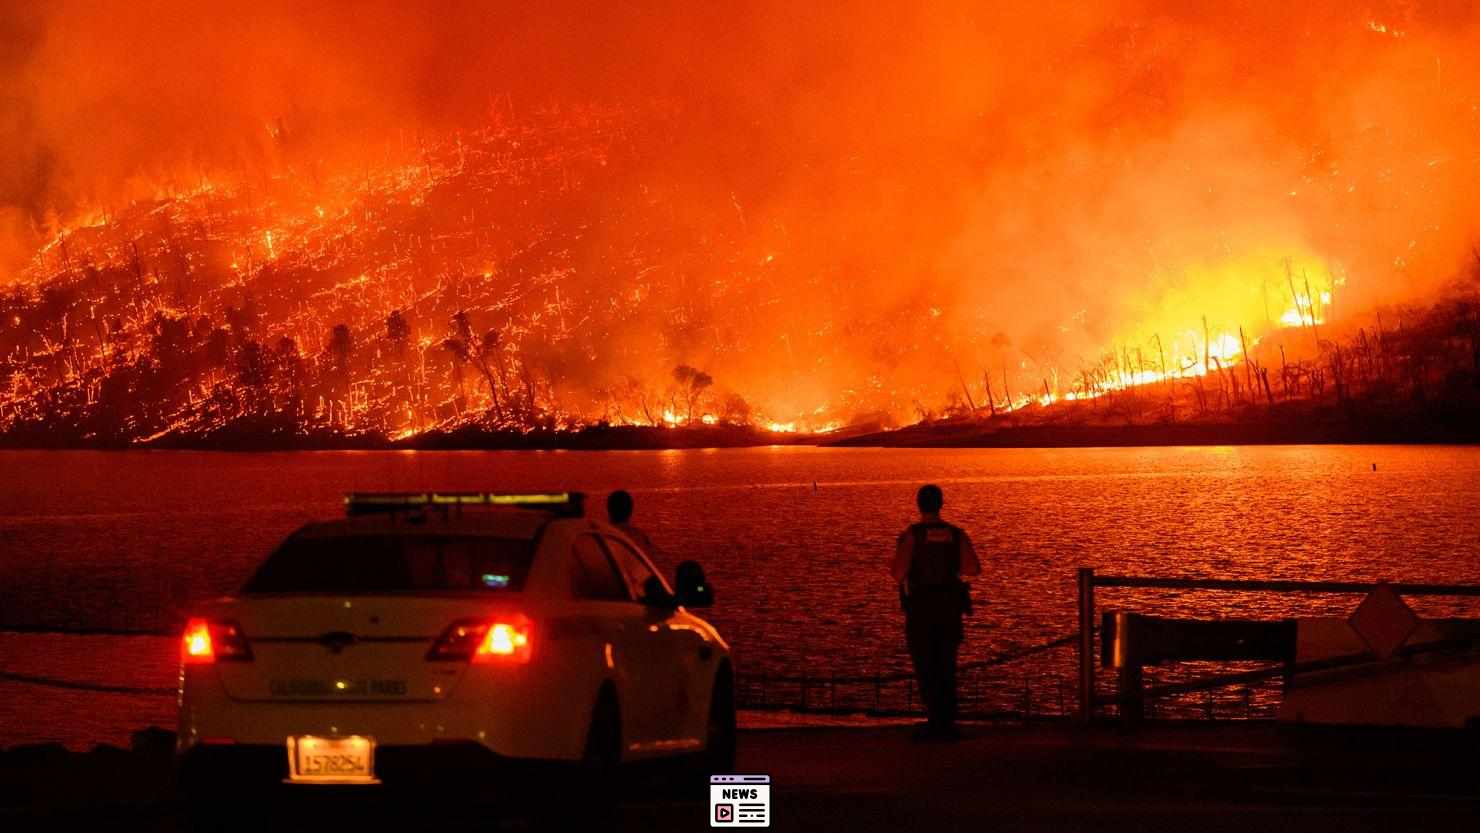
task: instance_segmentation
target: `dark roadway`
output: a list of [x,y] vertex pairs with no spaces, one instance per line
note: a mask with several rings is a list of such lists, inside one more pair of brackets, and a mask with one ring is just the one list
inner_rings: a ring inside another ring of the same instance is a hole
[[[1129,733],[1110,726],[1084,730],[1066,724],[970,726],[966,740],[952,744],[913,744],[908,726],[744,731],[738,771],[771,775],[773,831],[1131,831],[1317,831],[1474,830],[1480,819],[1480,782],[1475,739],[1467,733],[1314,732],[1246,724],[1152,725]],[[184,829],[158,766],[125,751],[86,755],[17,753],[0,754],[0,830],[170,831]],[[406,805],[357,802],[306,811],[244,807],[235,814],[247,829],[300,830],[539,830],[547,825],[526,816],[498,817],[456,809],[467,804],[458,790]],[[693,831],[709,829],[706,787],[696,782],[683,788],[644,789],[642,796],[626,801],[606,829],[628,831]],[[579,803],[580,796],[566,794],[559,800]]]

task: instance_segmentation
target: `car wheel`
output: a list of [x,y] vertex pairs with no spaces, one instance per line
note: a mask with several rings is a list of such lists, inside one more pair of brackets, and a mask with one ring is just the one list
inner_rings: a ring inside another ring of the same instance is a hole
[[526,797],[535,799],[529,815],[533,829],[583,833],[608,827],[614,814],[619,792],[621,749],[621,732],[620,711],[613,689],[604,686],[596,700],[589,723],[582,757],[572,770],[560,770],[570,778],[556,777],[542,780],[542,787],[537,793]]
[[621,761],[621,739],[620,714],[615,697],[609,689],[603,689],[597,700],[588,731],[583,763],[587,767],[602,771],[614,770]]
[[737,741],[736,714],[732,676],[727,665],[717,675],[711,698],[706,736],[705,765],[709,774],[732,772],[735,764]]
[[620,711],[615,696],[609,688],[604,688],[598,697],[588,731],[585,749],[581,764],[581,780],[588,786],[585,795],[589,797],[591,809],[598,813],[608,814],[616,803],[622,746]]

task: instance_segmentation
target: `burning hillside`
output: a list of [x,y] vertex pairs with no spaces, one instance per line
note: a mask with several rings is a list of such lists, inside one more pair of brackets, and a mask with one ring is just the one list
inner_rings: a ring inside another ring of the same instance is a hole
[[[163,0],[146,11],[92,5],[12,8],[0,19],[16,47],[0,67],[0,93],[16,104],[0,135],[17,160],[0,182],[0,432],[12,443],[123,444],[237,436],[370,442],[614,426],[733,426],[777,432],[822,432],[854,424],[1047,413],[1165,423],[1255,405],[1415,386],[1410,335],[1438,325],[1420,313],[1469,262],[1480,216],[1480,18],[1467,7],[1254,4],[1228,13],[1125,0],[1063,14],[944,6],[927,11],[742,7],[704,12],[676,3],[625,14],[556,3],[541,16],[453,2],[433,12],[387,2],[346,9],[225,5],[213,19]],[[1454,360],[1424,365],[1469,373],[1467,311],[1447,317]]]
[[[669,198],[622,180],[636,147],[621,113],[545,113],[514,126],[491,127],[416,148],[414,159],[308,189],[289,179],[270,193],[209,181],[190,191],[138,202],[60,235],[37,255],[35,268],[50,272],[6,301],[10,388],[4,421],[13,429],[108,442],[155,439],[174,433],[205,436],[245,419],[275,433],[314,430],[395,438],[472,423],[491,429],[569,428],[595,420],[661,425],[722,420],[746,424],[755,416],[745,402],[698,368],[668,362],[692,315],[684,300],[667,297],[660,277],[683,265],[711,269],[742,256],[739,246],[674,229]],[[607,333],[635,330],[646,332],[646,342],[615,349]],[[731,304],[725,286],[714,286],[704,303]]]

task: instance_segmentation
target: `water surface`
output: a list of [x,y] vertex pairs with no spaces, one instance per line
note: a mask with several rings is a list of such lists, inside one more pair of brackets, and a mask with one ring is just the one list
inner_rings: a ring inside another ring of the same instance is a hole
[[[1063,635],[1074,627],[1073,569],[1157,575],[1480,583],[1480,448],[1296,446],[1018,450],[768,448],[653,452],[349,452],[238,454],[170,452],[0,452],[0,622],[10,625],[129,628],[169,627],[189,600],[232,592],[276,542],[303,522],[340,513],[342,493],[354,490],[585,490],[599,503],[612,488],[627,488],[638,498],[637,519],[661,549],[655,558],[666,571],[685,557],[702,560],[719,592],[711,616],[732,644],[742,676],[869,674],[906,669],[896,594],[885,572],[895,536],[913,518],[913,493],[923,481],[940,483],[947,495],[946,515],[972,534],[987,569],[975,592],[984,603],[968,626],[967,658],[978,658]],[[0,681],[0,744],[58,738],[77,745],[118,739],[141,724],[172,720],[170,698],[71,693]],[[0,635],[0,670],[133,685],[172,685],[175,645],[165,639]],[[1176,615],[1281,616],[1305,612],[1346,613],[1357,600],[1195,593],[1101,591],[1102,604]],[[1004,669],[978,695],[1010,708],[1031,676],[1068,675],[1072,654],[1061,652],[1025,668]],[[1425,612],[1461,612],[1459,605],[1430,602]]]

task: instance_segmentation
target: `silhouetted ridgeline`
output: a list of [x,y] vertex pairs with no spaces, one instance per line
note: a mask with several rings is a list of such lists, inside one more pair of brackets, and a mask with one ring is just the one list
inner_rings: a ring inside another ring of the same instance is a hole
[[1247,414],[1245,419],[1127,425],[1062,423],[1022,425],[945,421],[911,426],[895,431],[868,434],[830,443],[842,446],[932,447],[1090,447],[1277,444],[1480,444],[1480,410],[1439,408],[1401,414],[1358,408],[1345,411],[1331,407],[1311,407],[1293,403],[1266,413]]

